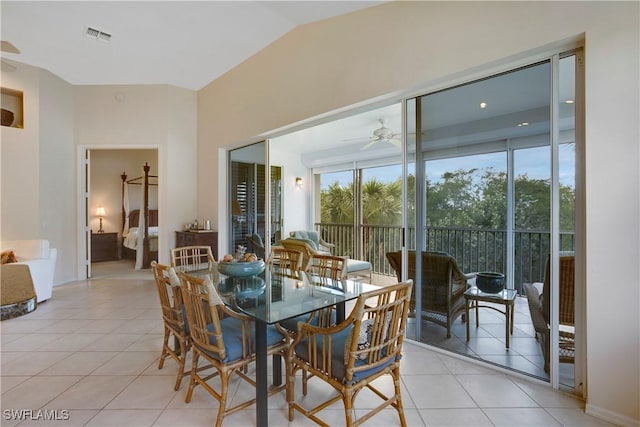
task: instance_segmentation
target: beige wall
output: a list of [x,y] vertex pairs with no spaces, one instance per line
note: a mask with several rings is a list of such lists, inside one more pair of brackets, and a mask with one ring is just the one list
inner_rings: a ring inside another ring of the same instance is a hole
[[296,122],[389,94],[434,90],[475,77],[482,70],[504,70],[553,46],[584,37],[586,58],[586,237],[587,383],[587,411],[621,424],[634,425],[640,421],[640,369],[639,264],[640,254],[638,152],[638,102],[639,2],[392,2],[380,6],[297,28],[198,92],[199,215],[213,217],[224,227],[224,171],[203,166],[220,162],[220,147],[235,146]]
[[[196,216],[197,201],[196,134],[196,92],[164,85],[132,86],[73,86],[44,70],[17,63],[17,70],[12,73],[2,72],[2,86],[24,92],[24,129],[2,127],[1,161],[2,165],[0,239],[46,238],[59,250],[54,284],[61,284],[84,277],[83,256],[85,252],[80,202],[81,188],[79,181],[83,150],[114,149],[151,149],[157,151],[157,161],[151,173],[159,176],[160,191],[159,196],[160,225],[159,252],[161,262],[169,263],[168,251],[175,244],[174,231]],[[142,175],[140,163],[136,171],[126,171],[132,176]],[[118,183],[120,170],[113,180]]]
[[75,165],[75,151],[73,131],[73,88],[68,83],[44,70],[17,63],[15,72],[2,72],[2,86],[24,92],[24,129],[1,127],[2,188],[1,199],[1,227],[0,239],[48,239],[52,247],[58,248],[58,258],[54,280],[56,284],[67,282],[75,277],[76,264]]
[[[191,222],[196,215],[197,195],[195,189],[197,185],[196,150],[196,92],[164,85],[118,85],[114,86],[79,86],[75,88],[76,100],[75,112],[77,145],[87,149],[149,149],[158,150],[158,167],[150,172],[158,176],[159,242],[159,262],[169,263],[169,249],[175,245],[174,230],[180,230],[185,222]],[[137,171],[126,171],[132,177],[142,175],[142,164]]]

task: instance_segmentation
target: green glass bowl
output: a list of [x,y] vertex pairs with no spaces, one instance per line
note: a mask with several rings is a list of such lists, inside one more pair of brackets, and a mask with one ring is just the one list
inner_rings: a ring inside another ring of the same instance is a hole
[[217,267],[219,272],[224,275],[230,277],[241,277],[254,276],[259,274],[263,272],[265,268],[264,260],[261,259],[253,262],[219,262]]

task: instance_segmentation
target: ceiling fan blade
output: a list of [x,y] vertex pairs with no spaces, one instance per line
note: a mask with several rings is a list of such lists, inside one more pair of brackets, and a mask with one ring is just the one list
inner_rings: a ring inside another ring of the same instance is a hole
[[7,41],[2,40],[1,42],[0,40],[0,50],[4,52],[12,53],[16,54],[20,54],[20,50],[16,48],[13,44]]
[[378,139],[375,139],[373,140],[364,146],[360,149],[361,151],[366,149],[370,147],[379,141]]
[[7,72],[12,72],[16,70],[16,67],[3,60],[1,62],[1,70]]
[[357,137],[353,138],[350,138],[342,139],[343,142],[353,142],[355,141],[362,142],[371,140],[371,138],[369,137]]
[[399,148],[401,147],[402,143],[400,140],[394,138],[392,139],[388,139],[388,142],[393,145]]

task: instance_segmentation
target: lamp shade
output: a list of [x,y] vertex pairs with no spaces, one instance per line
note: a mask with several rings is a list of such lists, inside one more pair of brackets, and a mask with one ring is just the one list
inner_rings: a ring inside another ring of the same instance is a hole
[[96,215],[100,217],[102,217],[106,215],[105,208],[103,207],[98,207],[96,211]]

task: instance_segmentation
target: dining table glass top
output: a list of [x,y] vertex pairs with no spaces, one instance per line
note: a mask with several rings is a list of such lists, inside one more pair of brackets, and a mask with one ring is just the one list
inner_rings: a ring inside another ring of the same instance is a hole
[[213,282],[225,303],[265,323],[270,324],[345,302],[357,298],[361,293],[377,289],[377,286],[350,280],[335,280],[300,271],[293,271],[271,266],[259,275],[246,277],[228,277],[216,272],[211,274]]

